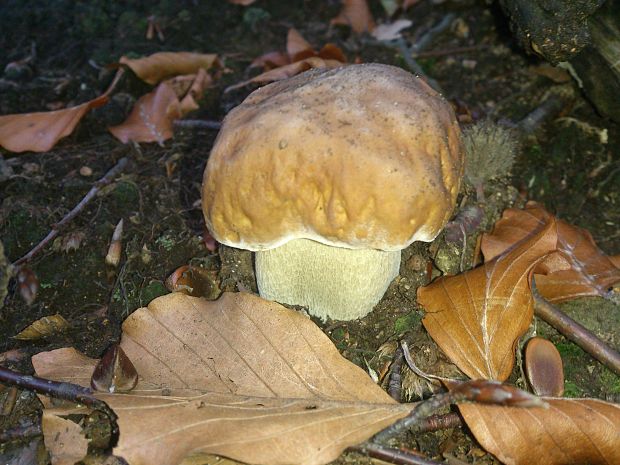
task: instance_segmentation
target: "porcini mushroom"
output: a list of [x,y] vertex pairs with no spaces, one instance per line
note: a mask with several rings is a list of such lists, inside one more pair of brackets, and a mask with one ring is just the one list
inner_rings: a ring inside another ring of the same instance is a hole
[[314,70],[258,89],[226,116],[209,158],[203,180],[203,210],[208,228],[218,242],[229,246],[256,251],[255,266],[259,292],[262,297],[283,303],[307,306],[310,314],[326,319],[347,320],[362,317],[371,311],[399,272],[401,250],[415,241],[432,241],[442,229],[454,208],[463,169],[463,152],[459,128],[450,105],[422,80],[399,68],[380,64],[362,64],[327,70]]

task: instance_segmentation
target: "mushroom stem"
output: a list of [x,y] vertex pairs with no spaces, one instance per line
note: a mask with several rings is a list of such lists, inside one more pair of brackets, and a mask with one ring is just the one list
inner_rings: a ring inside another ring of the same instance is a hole
[[385,251],[370,249],[348,249],[330,246],[306,239],[295,239],[273,249],[257,252],[255,261],[257,282],[261,297],[283,303],[308,307],[309,313],[322,319],[349,320],[360,318],[369,313],[382,297],[390,283],[399,273],[401,251]]

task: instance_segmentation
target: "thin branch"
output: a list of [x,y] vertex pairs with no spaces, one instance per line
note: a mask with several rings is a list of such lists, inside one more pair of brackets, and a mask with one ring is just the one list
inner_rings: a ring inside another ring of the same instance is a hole
[[401,401],[402,387],[401,371],[404,359],[403,350],[401,346],[398,346],[395,352],[392,364],[391,364],[388,384],[387,389],[388,394],[395,400],[399,403]]
[[116,421],[117,417],[111,408],[104,402],[94,397],[92,391],[88,388],[74,384],[54,381],[29,375],[25,375],[0,366],[0,382],[9,385],[32,391],[39,394],[84,405],[92,409],[100,411],[109,418],[112,432],[112,443],[109,447],[114,447],[118,439],[119,429]]
[[450,413],[438,415],[432,415],[420,421],[420,422],[416,427],[416,432],[421,433],[431,432],[464,426],[464,423],[461,417],[455,412],[450,412]]
[[59,234],[60,230],[76,217],[103,187],[111,183],[117,175],[121,173],[129,164],[129,160],[126,156],[118,161],[116,165],[107,172],[102,178],[98,180],[78,204],[66,215],[57,223],[53,225],[47,236],[25,255],[14,262],[13,265],[15,267],[29,261],[38,253],[42,250]]
[[579,346],[589,354],[611,370],[620,376],[620,354],[612,348],[607,345],[589,330],[568,316],[541,296],[532,281],[532,291],[535,302],[535,314],[546,322],[567,338]]
[[196,120],[186,119],[182,120],[178,119],[173,121],[173,125],[176,127],[185,128],[202,128],[206,129],[219,130],[221,127],[222,123],[218,121],[202,120]]
[[404,450],[385,447],[377,444],[369,443],[364,443],[364,444],[348,448],[348,451],[356,452],[391,463],[399,465],[438,465],[441,463],[419,455],[415,455]]
[[7,429],[0,432],[0,444],[6,443],[10,441],[21,440],[38,436],[42,436],[42,432],[40,424],[28,424],[28,425]]

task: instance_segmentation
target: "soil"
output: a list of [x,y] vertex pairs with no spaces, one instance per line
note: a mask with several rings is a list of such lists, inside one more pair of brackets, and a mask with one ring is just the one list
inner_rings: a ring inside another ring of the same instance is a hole
[[[13,278],[0,313],[0,364],[30,374],[30,355],[69,345],[91,357],[98,357],[120,337],[120,324],[127,315],[167,291],[164,280],[178,267],[190,263],[211,272],[213,288],[225,291],[256,290],[251,253],[223,247],[211,253],[203,242],[204,225],[199,200],[202,173],[217,131],[185,128],[164,144],[121,145],[105,128],[123,120],[134,101],[150,88],[130,75],[123,80],[111,103],[88,114],[75,132],[46,153],[14,154],[0,148],[0,236],[8,262],[15,261],[34,247],[120,158],[129,156],[132,165],[94,199],[30,265],[40,284],[37,298],[30,306],[25,303]],[[422,0],[403,15],[413,20],[413,27],[403,33],[412,42],[449,12],[456,16],[450,29],[436,38],[427,50],[435,52],[417,60],[426,74],[437,81],[465,123],[490,118],[510,126],[526,118],[552,91],[568,95],[560,110],[523,136],[511,177],[489,181],[485,186],[484,219],[464,248],[451,245],[441,236],[432,244],[414,244],[403,252],[401,272],[375,310],[361,321],[319,323],[345,356],[367,370],[382,373],[391,360],[397,340],[407,340],[420,369],[449,377],[459,374],[421,327],[423,311],[416,302],[416,289],[444,271],[453,272],[472,266],[477,235],[493,226],[505,208],[535,199],[566,221],[588,229],[605,253],[620,253],[620,126],[600,117],[573,82],[548,71],[543,62],[519,49],[510,34],[506,17],[494,5],[468,0],[459,2]],[[398,49],[328,24],[339,11],[339,1],[260,1],[247,8],[219,1],[217,7],[192,1],[127,2],[81,1],[30,2],[6,0],[0,20],[0,67],[24,58],[36,47],[36,57],[21,76],[4,76],[0,84],[0,114],[45,111],[59,103],[67,107],[94,98],[105,89],[113,73],[103,65],[116,62],[122,55],[139,56],[165,50],[218,53],[228,69],[208,92],[192,119],[220,120],[252,90],[251,86],[223,94],[223,89],[257,73],[247,67],[254,58],[266,52],[285,49],[286,31],[293,26],[316,48],[330,41],[342,48],[350,61],[380,62],[408,68]],[[529,331],[550,338],[562,353],[566,375],[566,395],[619,400],[620,379],[544,323],[536,320]],[[461,430],[457,429],[403,439],[409,448],[419,448],[431,458],[481,463],[498,463]],[[615,348],[620,349],[620,307],[598,297],[565,303],[562,308]],[[0,416],[0,431],[35,424],[41,411],[35,395],[20,391],[12,404],[9,389],[0,387],[0,407],[11,403]],[[0,462],[10,462],[28,450],[36,464],[49,460],[37,436],[0,444]],[[36,340],[19,340],[14,337],[35,320],[59,313],[68,323],[68,329]],[[119,268],[107,267],[104,260],[115,225],[124,218],[122,259]],[[433,387],[410,374],[405,377],[403,401],[428,396]],[[149,15],[155,15],[165,32],[165,41],[144,39]],[[475,190],[464,186],[460,206],[476,204]],[[370,459],[347,453],[337,463],[370,463]],[[386,18],[379,2],[370,2],[376,19]],[[524,388],[518,366],[511,380]]]

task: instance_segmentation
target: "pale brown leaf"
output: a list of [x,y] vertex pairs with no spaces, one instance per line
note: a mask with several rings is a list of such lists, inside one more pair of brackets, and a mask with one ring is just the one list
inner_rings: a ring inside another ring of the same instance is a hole
[[287,53],[291,61],[292,62],[312,56],[317,55],[311,44],[306,41],[296,29],[290,27],[287,37]]
[[[359,368],[342,358],[331,342],[312,321],[296,312],[249,294],[225,294],[216,303],[175,293],[152,300],[148,307],[135,312],[124,322],[121,346],[139,373],[139,384],[128,394],[96,394],[112,407],[119,417],[120,441],[113,453],[124,457],[131,464],[178,464],[186,455],[200,452],[222,455],[248,463],[267,464],[323,464],[335,459],[346,447],[360,442],[408,413],[411,407],[396,403]],[[32,357],[38,375],[88,385],[92,368],[96,362],[79,355],[72,349],[60,349]]]
[[49,151],[60,139],[71,134],[78,123],[89,110],[104,105],[109,100],[106,94],[77,106],[55,111],[5,115],[0,116],[0,145],[11,152],[22,152],[26,151],[43,152]]
[[[551,302],[555,303],[586,296],[607,296],[611,287],[620,281],[620,269],[597,246],[589,232],[560,220],[556,220],[558,231],[557,252],[552,254],[543,261],[535,271],[536,285],[541,295]],[[529,202],[524,209],[508,209],[496,224],[492,233],[483,236],[481,249],[487,261],[542,228],[553,217],[543,207],[534,202]]]
[[532,268],[554,248],[557,239],[555,224],[552,220],[536,234],[516,247],[475,269],[456,276],[440,278],[431,284],[418,290],[418,301],[424,308],[426,312],[423,324],[431,336],[454,363],[469,377],[505,381],[513,369],[516,341],[526,331],[533,316],[533,299],[531,295],[529,279]]
[[611,465],[620,463],[620,406],[593,399],[567,399],[545,398],[550,408],[517,408],[463,404],[458,407],[468,426],[480,444],[506,465],[583,465]]
[[221,63],[216,54],[204,54],[188,52],[158,52],[149,56],[137,59],[131,59],[124,56],[118,62],[129,67],[139,78],[152,85],[156,84],[165,79],[174,76],[180,75],[195,74],[200,69],[208,70],[214,67],[221,67]]
[[260,84],[264,84],[289,78],[296,75],[313,68],[335,68],[346,65],[339,61],[331,59],[323,59],[319,57],[311,57],[303,60],[299,61],[267,71],[246,81],[227,87],[224,92],[227,92],[245,86],[251,83]]
[[181,117],[181,110],[178,98],[173,89],[165,83],[161,83],[154,91],[141,97],[136,103],[129,116],[122,124],[109,128],[110,132],[124,144],[130,141],[141,142],[158,142],[161,146],[164,141],[173,136],[173,120]]
[[366,32],[371,32],[375,27],[375,22],[366,0],[343,0],[343,7],[339,14],[331,20],[331,24],[346,25],[350,26],[353,31],[358,34]]
[[81,426],[70,420],[65,419],[50,412],[44,411],[41,423],[42,430],[44,434],[44,441],[46,448],[50,455],[52,465],[73,465],[86,457],[89,442],[84,435]]

